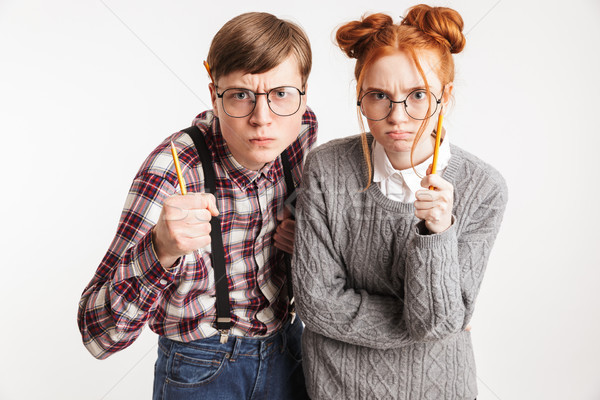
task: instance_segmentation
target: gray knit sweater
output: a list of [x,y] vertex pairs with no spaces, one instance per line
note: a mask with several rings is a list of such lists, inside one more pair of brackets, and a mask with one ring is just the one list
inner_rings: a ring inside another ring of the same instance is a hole
[[454,224],[443,233],[430,235],[414,214],[413,204],[389,200],[374,183],[365,191],[366,168],[359,136],[332,141],[310,152],[305,165],[302,189],[299,194],[293,276],[298,312],[306,326],[303,338],[303,363],[309,393],[312,399],[396,399],[411,400],[474,399],[477,394],[476,373],[470,333],[464,330],[471,317],[493,243],[499,229],[507,199],[507,189],[503,178],[495,169],[458,147],[451,146],[452,157],[442,176],[454,186]]

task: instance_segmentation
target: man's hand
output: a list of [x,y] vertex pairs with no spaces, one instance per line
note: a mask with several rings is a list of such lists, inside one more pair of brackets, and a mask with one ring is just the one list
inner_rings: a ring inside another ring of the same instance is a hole
[[275,247],[290,254],[293,254],[294,242],[295,220],[291,218],[291,213],[286,206],[284,209],[283,217],[278,215],[277,220],[280,221],[273,238]]
[[154,227],[152,233],[154,248],[163,268],[168,269],[182,256],[207,245],[211,242],[210,234],[211,230],[210,219],[219,215],[216,205],[216,199],[212,194],[198,193],[189,193],[185,195],[174,195],[165,200],[158,222]]

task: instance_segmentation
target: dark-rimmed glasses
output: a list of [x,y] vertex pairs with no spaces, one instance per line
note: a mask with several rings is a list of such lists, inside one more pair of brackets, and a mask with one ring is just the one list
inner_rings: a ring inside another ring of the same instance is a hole
[[266,96],[268,106],[273,113],[280,116],[290,116],[296,113],[300,108],[303,96],[305,92],[293,86],[280,86],[272,89],[265,93],[258,93],[248,89],[242,88],[230,88],[225,90],[221,93],[216,93],[217,97],[221,99],[222,103],[223,109],[228,116],[235,118],[242,118],[248,116],[254,111],[256,104],[256,97],[262,95]]
[[406,112],[410,117],[416,120],[424,120],[434,115],[441,101],[432,93],[423,89],[417,89],[408,94],[405,100],[399,101],[395,101],[390,98],[388,94],[380,90],[371,90],[365,93],[357,102],[357,106],[359,106],[362,114],[369,120],[378,121],[382,120],[388,117],[392,110],[393,104],[403,103]]

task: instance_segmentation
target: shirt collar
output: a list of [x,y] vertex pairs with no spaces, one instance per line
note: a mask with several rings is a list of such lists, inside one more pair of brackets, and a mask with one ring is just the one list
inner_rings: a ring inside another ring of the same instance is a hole
[[273,161],[266,164],[259,170],[257,171],[246,168],[238,162],[230,151],[228,146],[222,135],[218,118],[214,117],[214,114],[210,110],[199,115],[194,122],[202,131],[205,135],[206,141],[215,161],[218,161],[229,177],[240,189],[244,190],[255,181],[260,184],[264,178],[274,184],[279,175],[283,173],[280,158],[279,156]]
[[[384,147],[375,140],[373,144],[373,149],[372,153],[374,170],[373,175],[373,182],[382,182],[390,179],[396,176],[405,182],[406,184],[413,193],[421,189],[421,180],[426,174],[428,167],[433,161],[433,155],[423,162],[412,168],[402,170],[398,170],[393,167],[385,151]],[[441,171],[447,166],[451,156],[447,132],[443,127],[445,135],[439,147],[437,170]]]

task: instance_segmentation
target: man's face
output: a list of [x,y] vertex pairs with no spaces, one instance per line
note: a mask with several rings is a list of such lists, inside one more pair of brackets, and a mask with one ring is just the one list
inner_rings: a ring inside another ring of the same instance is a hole
[[[299,71],[299,65],[294,57],[290,56],[276,67],[266,72],[258,74],[247,74],[240,71],[234,72],[222,77],[216,82],[217,88],[212,84],[209,85],[214,113],[219,118],[222,134],[234,158],[244,167],[253,170],[258,170],[266,164],[276,159],[278,155],[296,139],[300,131],[302,116],[306,109],[306,96],[301,96],[301,106],[295,114],[288,116],[280,116],[272,112],[268,105],[266,96],[262,95],[256,96],[256,106],[250,115],[240,118],[233,118],[223,110],[223,101],[217,97],[217,90],[220,95],[226,90],[232,88],[248,89],[257,93],[266,93],[275,88],[289,86],[302,90],[302,77]],[[275,96],[276,92],[270,95]]]

